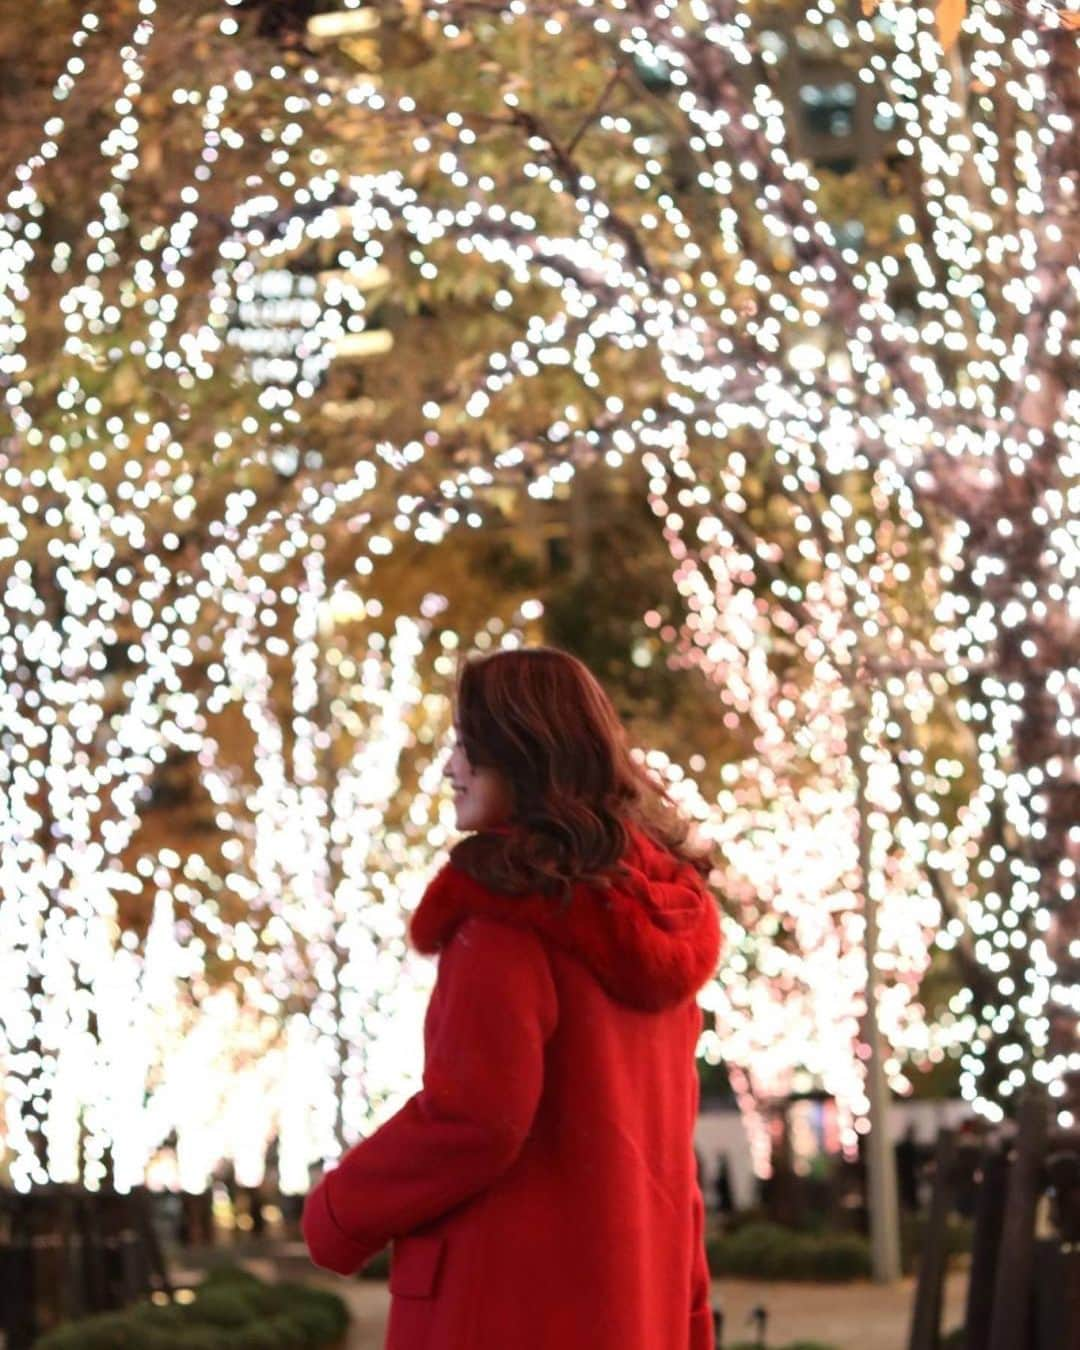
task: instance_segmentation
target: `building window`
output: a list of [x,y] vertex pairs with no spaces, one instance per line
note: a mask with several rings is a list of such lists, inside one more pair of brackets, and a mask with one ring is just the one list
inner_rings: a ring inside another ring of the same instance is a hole
[[801,114],[804,127],[812,136],[841,139],[853,136],[857,92],[854,82],[842,81],[829,85],[807,84],[800,89]]

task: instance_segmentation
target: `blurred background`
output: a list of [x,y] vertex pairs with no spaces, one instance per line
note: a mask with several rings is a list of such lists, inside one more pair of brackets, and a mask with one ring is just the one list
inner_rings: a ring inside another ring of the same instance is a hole
[[[697,1147],[716,1273],[775,1265],[891,1281],[942,1242],[971,1253],[980,1177],[1029,1130],[1042,1235],[1064,1242],[1074,1187],[1078,1070],[1078,526],[1076,14],[1054,4],[727,0],[723,3],[417,3],[2,0],[3,224],[0,485],[0,1237],[10,1345],[75,1314],[128,1301],[215,1246],[261,1241],[298,1259],[295,1222],[309,1181],[420,1086],[422,1021],[436,968],[406,944],[408,917],[455,836],[442,774],[456,669],[463,653],[544,640],[580,655],[611,691],[638,754],[717,849],[725,948],[703,1003]],[[74,1239],[110,1253],[98,1276],[71,1265]],[[814,1267],[807,1235],[840,1243]],[[1042,1164],[1056,1149],[1072,1159],[1055,1182]],[[750,1225],[749,1256],[723,1248]]]

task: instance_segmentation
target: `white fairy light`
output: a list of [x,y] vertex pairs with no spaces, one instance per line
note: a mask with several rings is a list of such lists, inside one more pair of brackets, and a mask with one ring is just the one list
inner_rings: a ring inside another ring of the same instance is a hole
[[[228,82],[173,68],[160,94],[175,125],[195,128],[198,162],[154,223],[134,223],[133,185],[152,177],[147,85],[165,18],[142,0],[113,52],[90,11],[75,31],[43,125],[4,205],[0,297],[6,401],[18,440],[0,461],[0,681],[4,899],[0,914],[4,1166],[17,1186],[73,1175],[134,1181],[174,1127],[187,1185],[235,1145],[235,1120],[218,1104],[203,1119],[183,1097],[189,1075],[234,1072],[213,1050],[215,1035],[265,1055],[274,1083],[317,1066],[325,1087],[314,1121],[282,1106],[283,1165],[297,1187],[305,1166],[365,1128],[372,1100],[393,1097],[389,1011],[365,1052],[363,1093],[343,1098],[340,1019],[364,1016],[361,985],[324,990],[298,1024],[285,995],[317,959],[341,970],[326,924],[338,903],[375,910],[359,879],[373,843],[364,784],[392,782],[417,669],[407,634],[358,683],[394,706],[374,764],[321,784],[319,613],[339,592],[324,539],[337,531],[355,541],[347,566],[374,598],[382,564],[406,534],[435,545],[457,526],[479,527],[497,477],[529,468],[534,497],[557,496],[581,455],[641,459],[687,617],[655,616],[656,652],[713,682],[724,728],[753,742],[724,784],[732,819],[756,822],[761,854],[740,851],[731,884],[772,886],[788,858],[775,842],[817,820],[846,858],[853,806],[848,692],[859,656],[880,669],[868,732],[875,776],[873,834],[895,981],[880,1010],[900,1058],[944,1053],[975,1025],[994,1030],[964,1057],[963,1093],[988,1116],[1036,1070],[1057,1092],[1071,1064],[1063,1045],[1076,1018],[1066,966],[1079,834],[1061,805],[1074,781],[1080,676],[1066,635],[1076,599],[1080,403],[1054,373],[1075,347],[1075,184],[1057,168],[1074,130],[1053,86],[1056,16],[1014,18],[988,3],[964,18],[970,96],[962,99],[927,10],[886,2],[878,24],[812,21],[816,41],[869,57],[870,96],[892,108],[927,210],[898,202],[892,240],[855,251],[818,209],[818,180],[789,148],[788,113],[753,63],[764,43],[744,2],[720,25],[706,5],[655,6],[648,23],[621,4],[505,6],[501,17],[555,61],[568,37],[594,40],[598,71],[616,48],[665,92],[612,90],[576,144],[551,131],[527,95],[507,85],[494,120],[448,85],[441,107],[416,97],[423,70],[327,78],[316,64],[251,72],[230,53]],[[394,335],[367,326],[379,286],[441,282],[463,256],[505,326],[506,340],[477,356],[472,380],[424,393],[419,422],[399,443],[380,428],[347,475],[326,472],[303,427],[334,355],[385,350]],[[797,1006],[758,1065],[734,1011],[724,1045],[739,1092],[765,1095],[791,1079],[800,1028],[816,1026],[804,1063],[858,1117],[853,1030],[809,957]],[[242,868],[141,852],[142,807],[167,756],[199,755],[208,792],[240,843]],[[86,73],[117,68],[101,145],[101,189],[89,194],[80,236],[47,245],[42,228],[47,177],[73,131]],[[283,943],[234,1004],[207,979],[208,944],[221,943],[244,965],[252,936],[213,913],[216,892],[252,904],[276,896]],[[977,997],[959,1001],[949,1030],[926,1027],[914,994],[937,904],[950,911],[937,937],[979,971]],[[464,470],[445,465],[555,371],[581,388]],[[447,839],[429,764],[401,888],[386,890],[392,916]],[[234,682],[260,750],[243,794],[209,726],[232,703]],[[366,980],[401,935],[369,932],[351,908],[341,932]],[[189,1057],[142,1114],[130,1112],[142,1075],[181,1034]],[[827,947],[828,929],[806,934],[816,904],[848,883],[817,866],[785,922]],[[318,116],[325,110],[386,131],[358,156],[329,142]],[[435,487],[403,492],[388,519],[372,519],[375,488],[427,460]],[[971,738],[962,763],[939,768],[930,732],[954,713]],[[528,189],[519,199],[491,177],[491,135],[508,139],[507,166]],[[154,892],[152,938],[121,931],[124,905]],[[294,659],[289,718],[281,722],[269,656]],[[316,247],[335,260],[315,281],[289,276],[291,256]],[[766,985],[775,960],[748,910],[731,948],[752,940]],[[249,382],[235,416],[218,417],[213,391],[240,374]],[[450,0],[429,7],[447,34],[481,21]],[[269,1045],[255,1016],[267,989],[286,1038]],[[425,184],[403,175],[402,145],[431,158]],[[673,181],[668,162],[673,133],[688,157],[690,187]],[[169,1010],[183,970],[200,985],[192,1008]],[[829,957],[854,987],[857,937]],[[907,885],[918,901],[895,927],[891,899]],[[280,633],[265,618],[291,608],[294,626]],[[314,849],[311,875],[297,873],[299,847]],[[206,668],[211,688],[195,695],[186,682]],[[198,253],[208,224],[216,229],[213,257]],[[154,1010],[139,1036],[127,1010]],[[334,718],[376,716],[345,701]],[[1003,106],[1016,125],[1009,142],[998,131]],[[258,1172],[257,1143],[237,1166]],[[258,93],[257,129],[241,110]],[[236,476],[222,503],[212,487]]]

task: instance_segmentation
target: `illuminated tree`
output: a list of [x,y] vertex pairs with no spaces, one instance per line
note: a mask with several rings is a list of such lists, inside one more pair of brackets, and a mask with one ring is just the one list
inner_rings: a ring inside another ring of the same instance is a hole
[[[427,399],[388,400],[372,431],[429,463],[438,451],[464,467],[399,510],[393,528],[436,542],[508,465],[526,467],[532,497],[554,496],[582,461],[641,456],[692,614],[683,625],[656,623],[675,660],[713,679],[730,720],[754,727],[754,753],[739,769],[745,789],[762,808],[815,774],[848,804],[843,833],[855,829],[857,755],[891,771],[871,803],[876,873],[905,857],[971,983],[954,1005],[978,1031],[964,1064],[963,1091],[991,1118],[1031,1076],[1059,1091],[1076,1054],[1071,986],[1076,937],[1067,917],[1075,867],[1075,622],[1069,618],[1076,543],[1068,512],[1076,491],[1075,400],[1065,376],[1075,345],[1075,42],[1060,16],[1037,5],[1020,13],[990,2],[961,17],[958,37],[926,11],[896,3],[851,19],[828,0],[797,15],[740,4],[475,6],[451,1],[401,19],[430,57],[403,68],[373,51],[350,96],[375,114],[388,137],[372,157],[351,149],[354,239],[389,260],[439,314],[453,297],[478,295],[507,320],[505,341],[476,353],[472,378],[426,366]],[[893,204],[859,248],[836,218],[837,181],[798,160],[783,50],[806,35],[850,68],[855,96],[897,127],[888,163],[864,170]],[[853,692],[868,686],[869,718],[855,737]],[[393,539],[378,531],[372,550],[386,554]]]
[[[357,611],[324,591],[317,556],[311,557],[307,587],[296,595],[287,689],[259,641],[256,596],[224,643],[225,684],[240,701],[247,735],[230,753],[210,734],[198,757],[206,787],[215,802],[229,868],[227,885],[246,896],[248,915],[226,943],[244,962],[241,981],[248,1002],[299,1025],[293,1034],[312,1037],[307,1093],[310,1117],[302,1172],[292,1169],[292,1189],[305,1190],[308,1165],[341,1152],[409,1076],[410,1057],[401,1047],[418,1032],[418,998],[427,990],[427,965],[406,950],[404,922],[447,835],[440,768],[448,717],[447,693],[421,664],[429,623],[398,619],[388,643],[380,632],[369,633],[366,653],[334,635],[335,617],[356,620]],[[436,649],[440,668],[455,636],[448,631]],[[283,1150],[290,1157],[301,1152],[285,1135]],[[248,950],[237,952],[237,934]]]
[[[274,1043],[278,1059],[273,1096],[281,1108],[264,1118],[263,1148],[244,1147],[248,1158],[262,1157],[271,1131],[279,1132],[281,1181],[287,1190],[305,1191],[310,1166],[336,1156],[404,1100],[419,1082],[422,1014],[433,979],[432,962],[407,948],[405,924],[452,834],[452,809],[442,784],[452,690],[462,638],[447,620],[445,596],[428,592],[415,619],[399,616],[385,632],[378,600],[364,604],[347,588],[326,589],[322,558],[314,551],[306,559],[304,588],[283,591],[280,606],[289,641],[266,644],[259,629],[264,598],[238,575],[233,593],[236,618],[221,647],[224,673],[199,755],[200,778],[213,803],[221,841],[212,896],[196,899],[190,919],[211,937],[215,959],[229,961],[242,1004],[287,1033]],[[468,643],[469,649],[522,642],[520,627],[539,617],[539,606],[525,602],[509,625],[494,617]],[[194,857],[184,866],[185,879],[206,890],[207,859]],[[245,903],[242,912],[227,900],[230,891]],[[185,883],[174,891],[177,902],[193,888]]]
[[[162,24],[151,0],[97,12],[58,5],[0,11],[5,47],[22,81],[5,86],[5,117],[20,157],[5,173],[0,315],[7,422],[0,451],[4,537],[0,550],[0,699],[4,715],[0,760],[5,796],[1,951],[5,972],[0,1025],[8,1172],[19,1188],[46,1177],[129,1178],[142,1091],[128,1039],[139,987],[157,981],[145,914],[152,906],[155,846],[142,832],[171,757],[196,754],[205,725],[199,699],[214,625],[228,609],[217,579],[260,492],[266,503],[285,491],[306,453],[294,445],[297,414],[280,368],[261,379],[244,342],[243,308],[258,289],[255,266],[234,222],[270,174],[301,213],[313,198],[295,166],[295,107],[308,85],[267,46],[248,50],[259,79],[252,76],[216,6]],[[318,333],[310,360],[327,359]],[[290,376],[302,397],[307,371]]]
[[[1076,167],[1073,38],[1054,11],[974,7],[947,53],[929,12],[892,2],[872,17],[839,15],[832,0],[793,14],[756,4],[408,4],[395,11],[300,4],[188,7],[179,18],[132,0],[57,28],[58,6],[2,11],[6,47],[50,80],[16,91],[22,150],[6,181],[2,288],[7,427],[0,567],[5,837],[0,953],[12,977],[0,1016],[9,1148],[18,1185],[41,1178],[51,1118],[63,1122],[65,1168],[99,1181],[138,1076],[116,1077],[100,1110],[83,1100],[76,1062],[118,1067],[125,1025],[110,990],[150,979],[148,937],[130,917],[185,859],[164,861],[152,800],[176,757],[237,789],[212,716],[228,680],[221,652],[242,596],[257,597],[260,638],[297,639],[276,629],[284,591],[332,596],[342,583],[388,608],[400,555],[461,558],[470,532],[509,519],[524,535],[593,468],[647,476],[647,498],[673,562],[675,588],[644,612],[634,649],[711,687],[731,763],[686,757],[724,819],[732,960],[710,995],[748,1094],[779,1090],[799,1068],[831,1081],[857,1116],[858,1084],[839,1063],[853,1019],[819,1015],[819,969],[789,953],[813,940],[855,990],[861,919],[849,848],[859,809],[857,763],[867,765],[872,868],[893,964],[881,1014],[895,1030],[897,1087],[905,1053],[943,1045],[920,1025],[913,994],[935,923],[969,979],[944,1040],[980,1028],[965,1064],[964,1092],[990,1117],[1031,1076],[1059,1091],[1075,1059],[1075,755],[1076,399],[1065,374],[1075,350]],[[815,49],[849,65],[855,103],[896,122],[895,146],[842,179],[802,160],[792,51]],[[789,1064],[754,1082],[738,1032],[738,974],[775,1003],[786,975],[804,990]],[[781,887],[789,854],[771,843],[814,830],[827,858],[795,893]],[[284,746],[278,802],[313,802],[305,767]],[[223,873],[210,861],[185,883],[192,904]],[[189,1130],[195,1160],[223,1135],[206,1123]],[[220,958],[176,931],[182,959]],[[306,1062],[302,1023],[292,1022],[291,1065]],[[837,212],[858,198],[865,231]],[[813,936],[807,926],[822,907],[834,917]],[[273,717],[307,718],[285,698]],[[916,908],[891,922],[907,890]]]

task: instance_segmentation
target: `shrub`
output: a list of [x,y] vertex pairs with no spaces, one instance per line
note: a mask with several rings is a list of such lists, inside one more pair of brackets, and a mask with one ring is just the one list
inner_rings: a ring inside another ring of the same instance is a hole
[[[800,1340],[778,1348],[778,1350],[837,1350],[832,1346],[821,1342]],[[759,1350],[758,1343],[744,1342],[737,1342],[729,1350]]]
[[833,1281],[841,1282],[870,1276],[872,1268],[868,1242],[858,1234],[844,1233],[834,1233],[812,1238],[811,1256],[808,1263],[813,1271],[807,1278],[828,1282]]
[[201,1292],[195,1303],[191,1305],[191,1320],[226,1329],[232,1329],[244,1326],[257,1318],[261,1307],[257,1289],[252,1291],[246,1286],[212,1288]]
[[66,1325],[48,1334],[37,1342],[38,1347],[45,1346],[49,1350],[129,1350],[138,1350],[141,1346],[148,1350],[159,1350],[161,1343],[154,1333],[147,1335],[144,1328],[122,1313],[101,1315]]
[[[920,1254],[924,1243],[928,1220],[926,1216],[905,1214],[901,1217],[900,1234],[903,1270],[909,1274],[917,1271]],[[947,1220],[945,1234],[946,1255],[950,1266],[958,1258],[970,1255],[973,1243],[974,1226],[971,1220],[951,1213]]]
[[858,1235],[843,1233],[807,1234],[766,1222],[750,1223],[728,1235],[712,1237],[705,1246],[712,1276],[732,1275],[765,1280],[798,1280],[840,1282],[870,1276],[871,1266],[868,1242]]
[[342,1338],[349,1318],[343,1301],[333,1293],[295,1284],[265,1284],[247,1272],[233,1268],[218,1268],[208,1273],[191,1304],[160,1307],[144,1304],[125,1311],[89,1317],[56,1329],[37,1341],[37,1350],[324,1350]]

